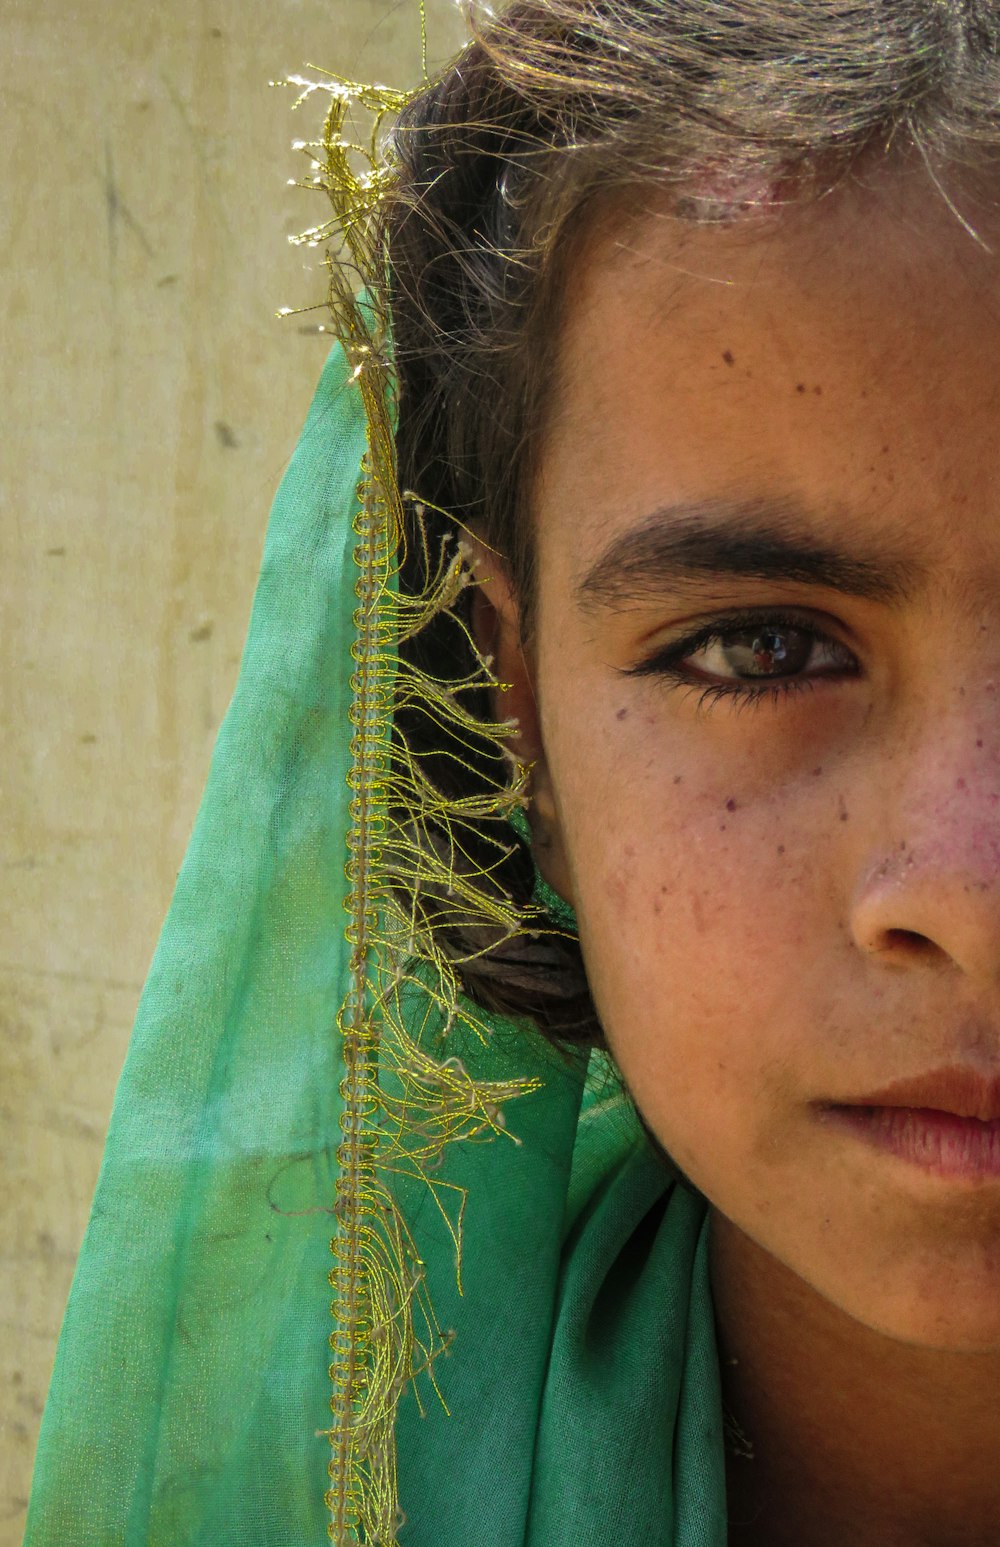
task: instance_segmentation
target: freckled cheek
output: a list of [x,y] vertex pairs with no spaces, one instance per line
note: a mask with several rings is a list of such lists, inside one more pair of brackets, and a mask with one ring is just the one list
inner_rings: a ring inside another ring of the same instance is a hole
[[698,1020],[732,998],[745,1009],[748,990],[761,1000],[761,1014],[787,1002],[790,973],[797,977],[815,949],[831,904],[816,852],[816,781],[809,780],[808,801],[771,783],[764,792],[741,767],[721,768],[717,745],[708,741],[702,751],[679,728],[669,735],[655,717],[647,724],[638,708],[619,722],[617,701],[603,706],[593,694],[589,718],[579,697],[546,744],[591,979],[602,1015],[652,1013],[682,997]]
[[676,789],[665,789],[653,799],[641,799],[641,786],[625,784],[611,801],[582,800],[574,812],[565,807],[564,828],[580,913],[620,935],[626,923],[649,960],[687,951],[693,941],[708,953],[719,954],[731,943],[754,949],[801,946],[805,924],[801,911],[807,894],[807,870],[795,857],[799,849],[771,809],[741,810],[737,802],[703,798],[681,798]]
[[690,800],[669,815],[630,803],[575,834],[574,864],[582,945],[596,1005],[628,1082],[652,1121],[661,1107],[667,1122],[686,1108],[744,1108],[748,1081],[759,1083],[769,1065],[781,1065],[794,1049],[809,1007],[789,1011],[789,983],[801,981],[801,969],[821,924],[806,894],[802,870],[777,853],[773,820],[765,813],[743,813],[727,812],[726,832],[720,832],[718,804]]

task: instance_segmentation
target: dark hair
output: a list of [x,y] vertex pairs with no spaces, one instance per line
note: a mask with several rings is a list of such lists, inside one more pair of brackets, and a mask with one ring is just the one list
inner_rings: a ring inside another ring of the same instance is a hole
[[[948,198],[937,169],[972,162],[1000,144],[1000,8],[990,0],[515,0],[495,14],[472,18],[472,40],[449,68],[409,101],[394,130],[395,185],[383,209],[399,398],[399,482],[421,496],[419,541],[410,542],[402,584],[418,591],[455,522],[472,527],[508,561],[529,632],[533,600],[531,489],[559,330],[562,278],[579,235],[608,203],[641,202],[643,189],[658,188],[681,221],[736,220],[757,202],[753,189],[780,189],[781,203],[821,197],[868,157],[915,149],[927,167],[929,196]],[[530,1019],[557,1041],[601,1041],[577,941],[568,934],[471,942],[456,923],[453,945],[465,984],[474,1000]],[[400,734],[420,750],[444,794],[460,796],[497,777],[496,759],[450,756],[435,725],[415,711],[400,718]],[[405,647],[433,675],[464,679],[471,665],[463,630],[444,617]],[[530,897],[534,869],[523,841],[495,872],[495,884],[520,903]],[[472,706],[488,717],[481,689]]]

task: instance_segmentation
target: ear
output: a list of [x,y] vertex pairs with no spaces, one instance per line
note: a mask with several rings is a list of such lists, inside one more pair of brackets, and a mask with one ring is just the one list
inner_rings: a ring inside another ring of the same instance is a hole
[[527,815],[532,834],[532,850],[538,870],[556,893],[573,906],[574,898],[544,745],[538,701],[535,664],[532,652],[523,645],[521,615],[508,564],[492,549],[473,537],[463,542],[476,582],[472,589],[471,618],[472,633],[480,653],[492,659],[492,669],[500,685],[494,692],[493,708],[497,719],[515,721],[508,743],[518,760],[531,765],[530,804]]

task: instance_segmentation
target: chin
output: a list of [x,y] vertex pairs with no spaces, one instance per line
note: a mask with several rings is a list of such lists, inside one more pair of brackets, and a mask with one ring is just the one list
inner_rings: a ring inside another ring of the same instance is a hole
[[918,1286],[885,1287],[881,1294],[845,1298],[841,1308],[877,1333],[914,1348],[958,1354],[1000,1354],[1000,1274],[981,1275],[957,1273],[952,1265],[942,1271],[936,1284],[926,1275]]

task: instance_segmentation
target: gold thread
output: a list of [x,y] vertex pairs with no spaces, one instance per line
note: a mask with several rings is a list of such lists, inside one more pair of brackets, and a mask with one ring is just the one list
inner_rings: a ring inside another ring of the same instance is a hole
[[[367,447],[358,492],[351,726],[347,937],[351,947],[349,991],[337,1018],[344,1069],[332,1255],[331,1409],[328,1505],[330,1539],[339,1546],[396,1541],[399,1522],[394,1431],[397,1403],[406,1385],[425,1373],[443,1404],[432,1365],[448,1343],[429,1300],[419,1251],[390,1185],[397,1175],[425,1184],[453,1240],[459,1293],[465,1191],[435,1174],[446,1144],[504,1135],[504,1104],[539,1087],[539,1080],[477,1081],[457,1057],[434,1058],[424,1046],[431,1021],[446,1034],[457,1025],[486,1044],[490,1027],[462,997],[457,967],[436,942],[432,917],[417,900],[446,893],[452,908],[496,939],[522,930],[529,917],[489,884],[491,867],[458,863],[464,826],[504,818],[527,802],[527,769],[510,758],[511,782],[486,794],[448,802],[423,774],[417,757],[391,735],[394,704],[416,701],[470,747],[485,738],[503,752],[510,724],[474,720],[459,696],[467,687],[498,685],[469,638],[475,670],[464,682],[439,682],[399,657],[399,644],[454,604],[471,578],[462,552],[442,553],[422,594],[401,594],[396,583],[404,534],[403,506],[396,475],[389,318],[382,302],[382,261],[372,216],[391,185],[392,169],[379,150],[383,126],[408,100],[405,94],[320,73],[323,78],[289,77],[299,106],[319,91],[330,96],[321,141],[299,145],[311,159],[311,175],[299,185],[326,191],[333,216],[293,240],[327,249],[330,312],[365,408]],[[347,131],[364,114],[370,129],[362,142]],[[421,4],[422,52],[426,76],[426,21]],[[511,845],[497,839],[498,864]],[[430,842],[430,827],[448,842]]]

